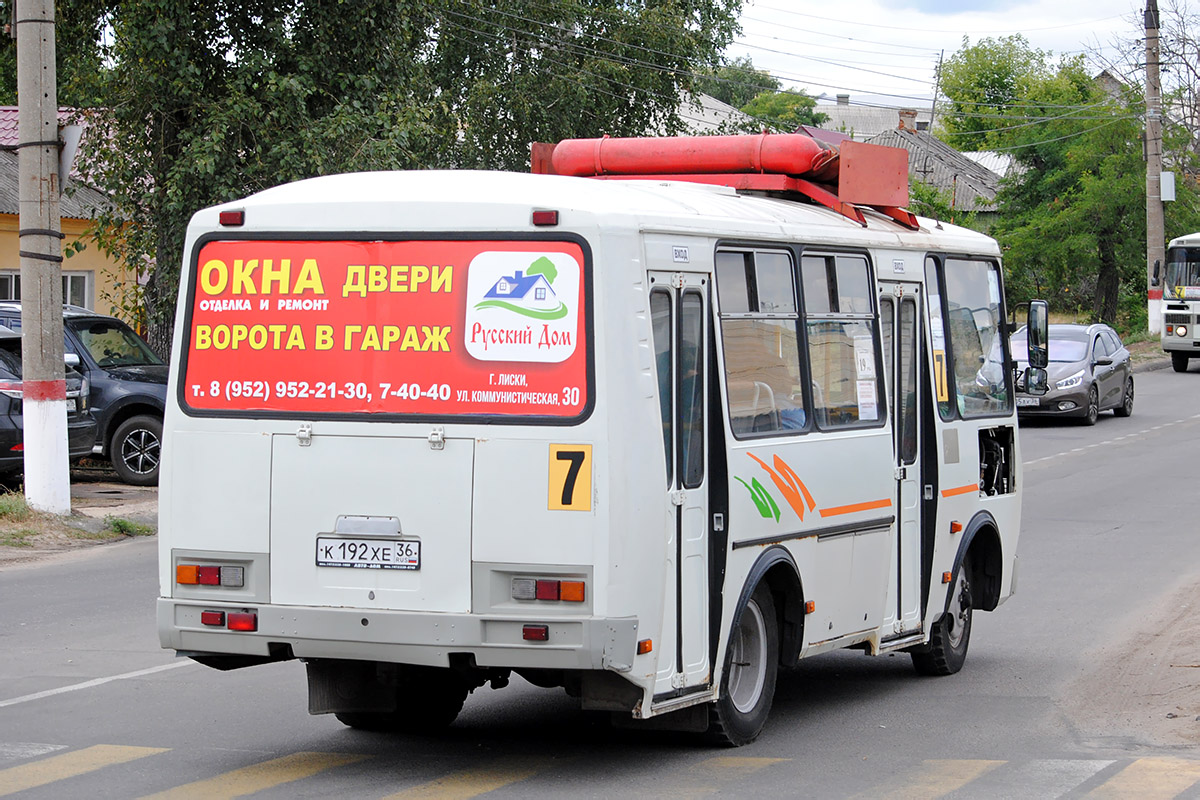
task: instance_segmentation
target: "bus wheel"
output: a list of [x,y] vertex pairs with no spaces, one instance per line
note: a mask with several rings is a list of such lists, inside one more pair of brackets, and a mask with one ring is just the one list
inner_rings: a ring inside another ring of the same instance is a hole
[[719,699],[710,710],[710,735],[721,743],[732,746],[742,746],[755,740],[765,725],[773,699],[778,667],[778,625],[773,601],[766,585],[761,583],[738,615],[728,644]]
[[396,710],[387,712],[339,712],[334,715],[342,723],[350,727],[363,730],[414,733],[430,733],[446,728],[456,719],[469,692],[468,686],[454,671],[445,668],[407,667],[400,671],[397,705]]
[[928,646],[911,652],[914,667],[920,675],[947,675],[957,673],[961,668],[966,658],[971,630],[973,606],[970,583],[967,577],[970,573],[969,560],[964,560],[960,567],[945,614],[934,624]]
[[1174,371],[1179,373],[1186,372],[1188,368],[1189,357],[1186,353],[1178,352],[1171,352],[1172,367]]

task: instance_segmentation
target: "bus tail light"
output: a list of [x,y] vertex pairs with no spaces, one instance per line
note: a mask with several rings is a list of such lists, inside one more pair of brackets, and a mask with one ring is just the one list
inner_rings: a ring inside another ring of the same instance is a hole
[[245,584],[245,568],[241,566],[229,566],[186,564],[177,564],[176,569],[176,583],[183,585],[220,586],[232,588],[242,588]]
[[201,623],[208,626],[224,627],[226,623],[225,616],[225,612],[221,611],[207,610],[201,612]]
[[252,632],[257,631],[257,612],[231,612],[227,614],[228,624],[228,629],[236,631],[247,631]]
[[511,597],[515,600],[528,600],[574,602],[581,603],[586,599],[585,581],[524,578],[513,578],[511,582]]
[[548,641],[548,625],[527,624],[523,626],[522,635],[524,640],[533,641]]

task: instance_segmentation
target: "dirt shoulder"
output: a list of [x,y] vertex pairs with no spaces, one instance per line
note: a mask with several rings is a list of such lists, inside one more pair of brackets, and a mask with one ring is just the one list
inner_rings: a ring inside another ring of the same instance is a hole
[[65,516],[36,512],[24,506],[20,483],[4,487],[10,494],[0,494],[0,567],[37,561],[61,553],[155,534],[157,530],[157,487],[131,487],[117,481],[115,474],[104,466],[85,462],[83,466],[72,470],[71,502],[72,514]]

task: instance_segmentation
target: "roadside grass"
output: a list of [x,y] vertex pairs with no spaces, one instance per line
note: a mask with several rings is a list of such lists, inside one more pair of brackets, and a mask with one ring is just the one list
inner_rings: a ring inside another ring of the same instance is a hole
[[153,535],[157,532],[153,526],[121,518],[111,516],[107,516],[104,520],[105,526],[108,531],[125,536],[146,536]]
[[18,489],[0,492],[0,549],[11,548],[14,553],[25,550],[63,550],[90,544],[106,543],[132,537],[153,536],[156,532],[154,526],[111,515],[101,520],[86,520],[81,516],[66,517],[38,511],[29,506],[22,492]]

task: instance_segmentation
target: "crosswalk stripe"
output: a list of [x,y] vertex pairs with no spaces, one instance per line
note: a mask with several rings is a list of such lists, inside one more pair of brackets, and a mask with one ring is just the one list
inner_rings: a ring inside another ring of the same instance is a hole
[[128,762],[148,756],[166,752],[167,748],[103,745],[96,745],[87,748],[0,770],[0,796],[5,796],[83,774],[106,767]]
[[477,796],[529,778],[553,763],[551,759],[532,759],[513,758],[499,760],[488,765],[466,770],[427,782],[388,796],[383,800],[468,800]]
[[1114,764],[1114,760],[1068,759],[1038,759],[1030,761],[1009,762],[1004,766],[974,781],[966,788],[974,797],[1019,797],[1023,800],[1053,800],[1066,794]]
[[68,749],[67,745],[17,742],[13,743],[0,743],[0,761],[14,761],[32,758],[60,750]]
[[1164,758],[1139,758],[1086,796],[1098,798],[1117,798],[1136,797],[1140,800],[1154,800],[1173,797],[1200,781],[1200,762],[1168,757]]
[[716,793],[721,785],[746,777],[759,770],[774,764],[791,761],[791,758],[720,756],[707,759],[692,767],[688,771],[696,782],[663,786],[653,786],[648,793],[661,800],[693,798]]
[[990,760],[930,760],[922,761],[922,768],[894,782],[894,788],[872,792],[870,796],[884,800],[929,800],[946,795],[966,785],[1002,765],[1006,761]]
[[325,770],[361,761],[369,757],[364,755],[340,753],[300,752],[230,771],[207,779],[203,779],[148,796],[145,800],[220,800],[239,797],[309,777]]

